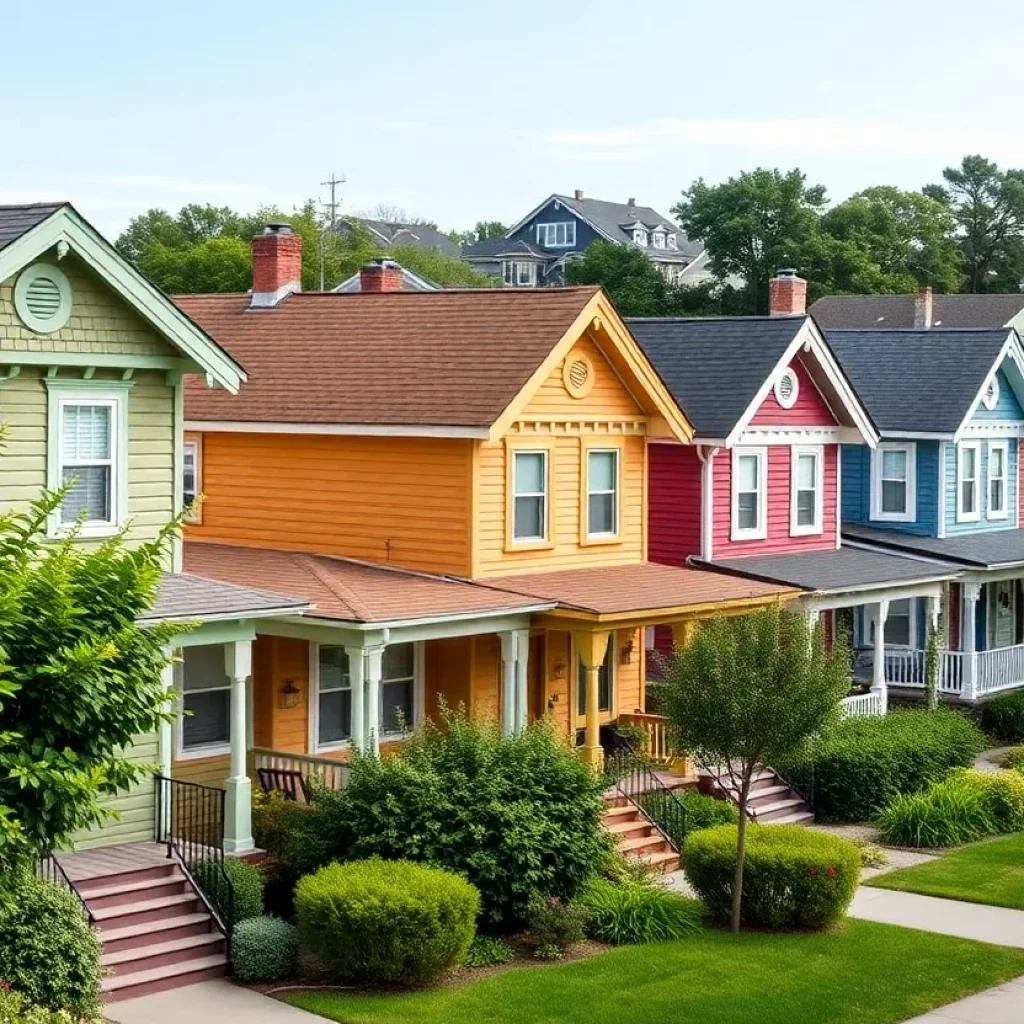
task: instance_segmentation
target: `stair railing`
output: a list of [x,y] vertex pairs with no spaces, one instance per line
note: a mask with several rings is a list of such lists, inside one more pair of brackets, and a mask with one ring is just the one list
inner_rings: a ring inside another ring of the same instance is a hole
[[631,801],[638,809],[677,852],[681,852],[687,833],[687,810],[671,788],[665,785],[652,769],[649,762],[628,746],[606,755],[605,774],[607,781],[617,794]]
[[40,854],[36,862],[35,873],[38,878],[61,886],[75,896],[81,905],[82,911],[90,927],[96,928],[97,924],[94,916],[85,899],[58,860],[52,850]]

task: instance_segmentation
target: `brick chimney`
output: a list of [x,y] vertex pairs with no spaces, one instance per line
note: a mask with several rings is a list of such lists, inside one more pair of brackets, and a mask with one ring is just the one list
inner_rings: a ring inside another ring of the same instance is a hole
[[580,189],[576,189],[574,193],[575,199],[577,201],[582,201],[584,198],[584,192]]
[[779,269],[776,276],[769,281],[770,315],[775,316],[803,315],[806,311],[807,281],[798,276],[796,269]]
[[260,234],[254,237],[251,244],[253,271],[253,282],[250,307],[273,307],[288,295],[301,290],[302,248],[301,238],[293,233],[291,226],[285,223],[268,223]]
[[400,264],[393,260],[385,258],[380,258],[372,261],[360,269],[360,289],[362,293],[371,293],[398,292],[402,290],[403,280],[403,270]]
[[914,329],[930,329],[933,321],[933,293],[931,287],[918,287],[915,298]]

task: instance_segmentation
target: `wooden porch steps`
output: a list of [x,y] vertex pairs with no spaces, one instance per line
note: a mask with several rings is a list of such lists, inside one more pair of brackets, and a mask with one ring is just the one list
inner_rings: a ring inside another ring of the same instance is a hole
[[[772,769],[764,767],[754,772],[747,801],[748,818],[753,821],[766,824],[813,824],[814,816],[804,800]],[[738,779],[726,773],[706,776],[711,793],[738,806],[740,783]]]
[[605,808],[602,815],[602,827],[616,839],[616,853],[627,858],[634,858],[648,864],[652,869],[666,873],[677,870],[679,866],[679,853],[669,840],[645,817],[634,802],[621,795],[610,795],[605,798]]

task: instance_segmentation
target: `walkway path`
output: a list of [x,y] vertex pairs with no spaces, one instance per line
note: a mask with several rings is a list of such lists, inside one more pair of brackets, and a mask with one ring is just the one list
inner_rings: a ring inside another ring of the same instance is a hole
[[117,1024],[239,1024],[307,1024],[316,1019],[306,1012],[274,999],[236,985],[226,980],[216,980],[188,986],[163,993],[127,1000],[111,1005],[106,1012],[109,1019]]
[[1024,976],[1013,981],[940,1008],[906,1022],[904,1024],[1019,1024],[1024,1018]]

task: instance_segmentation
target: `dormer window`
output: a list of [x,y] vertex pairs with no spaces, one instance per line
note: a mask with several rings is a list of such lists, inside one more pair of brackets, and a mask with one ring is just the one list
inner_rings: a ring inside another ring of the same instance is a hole
[[654,232],[652,238],[652,246],[659,249],[665,248],[665,234],[662,232]]
[[635,244],[642,247],[646,247],[648,243],[648,236],[646,231],[642,229],[635,229],[633,233],[633,240]]
[[677,248],[677,235],[674,233],[669,233],[667,236],[667,248],[674,250],[678,249]]
[[568,248],[576,245],[576,221],[569,222],[541,223],[537,224],[537,243],[547,248]]

